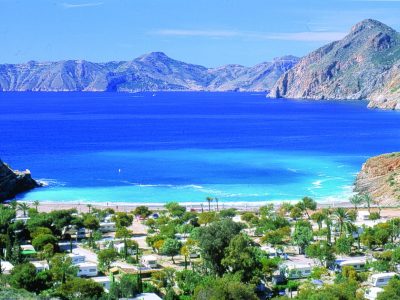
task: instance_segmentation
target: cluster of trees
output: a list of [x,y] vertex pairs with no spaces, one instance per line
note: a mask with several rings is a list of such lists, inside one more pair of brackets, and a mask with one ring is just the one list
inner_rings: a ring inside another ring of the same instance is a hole
[[[393,219],[371,227],[357,228],[355,223],[359,206],[366,205],[370,210],[373,202],[369,196],[363,195],[352,198],[354,209],[340,208],[329,208],[317,210],[317,203],[307,196],[295,204],[285,203],[276,210],[272,205],[261,207],[258,212],[242,212],[240,224],[231,220],[237,213],[234,209],[194,212],[188,212],[176,202],[166,205],[167,213],[161,215],[159,219],[146,221],[151,233],[147,238],[147,242],[156,252],[174,257],[179,254],[186,255],[195,252],[201,253],[201,260],[190,261],[191,269],[187,268],[185,260],[185,271],[165,270],[158,275],[166,280],[154,280],[159,283],[158,288],[165,289],[167,296],[176,293],[180,299],[252,299],[258,296],[258,287],[261,282],[270,282],[273,273],[278,270],[278,266],[282,262],[280,258],[270,258],[246,232],[254,234],[261,243],[267,244],[282,252],[289,246],[297,246],[299,254],[304,254],[319,263],[313,271],[313,278],[320,278],[329,274],[328,269],[338,255],[362,255],[367,251],[372,251],[378,247],[384,247],[388,249],[379,255],[375,255],[376,261],[368,266],[375,271],[392,271],[400,262],[396,242],[400,236],[400,219]],[[310,283],[304,284],[294,281],[288,281],[285,285],[275,286],[275,291],[283,289],[299,289],[297,299],[362,299],[361,283],[367,280],[367,273],[358,276],[353,268],[337,275],[334,284],[325,284],[322,288]],[[183,243],[177,236],[186,236]]]
[[[112,284],[112,293],[105,294],[102,286],[94,281],[77,277],[78,268],[72,264],[71,258],[59,248],[59,241],[68,241],[72,250],[73,239],[78,238],[78,230],[83,227],[90,232],[86,242],[87,246],[98,252],[99,265],[100,269],[107,271],[113,261],[118,259],[135,260],[128,254],[134,251],[138,252],[138,246],[136,242],[130,239],[133,234],[128,228],[133,222],[133,214],[115,212],[111,209],[97,209],[88,204],[88,213],[78,213],[76,209],[57,210],[46,213],[37,211],[38,202],[31,207],[25,203],[12,202],[8,205],[0,205],[0,298],[12,299],[19,298],[34,299],[36,294],[42,297],[54,297],[62,299],[118,299],[122,297],[133,297],[140,291],[154,291],[154,287],[148,284],[141,284],[137,277],[122,277],[120,281]],[[107,249],[98,251],[96,241],[102,238],[102,234],[99,230],[101,221],[111,214],[113,215],[112,221],[116,224],[116,238],[122,239],[124,243],[124,250],[121,255],[115,251],[112,242]],[[35,266],[29,261],[33,258],[47,261],[49,268],[38,272]],[[10,275],[2,274],[1,260],[8,261],[14,265]],[[24,244],[31,244],[37,252],[25,254],[20,247]],[[139,215],[148,216],[151,212],[145,207],[139,208],[134,212]],[[25,220],[16,218],[18,210],[25,217],[30,217]],[[85,245],[85,240],[80,241]]]
[[[328,268],[338,255],[361,255],[368,251],[374,255],[375,260],[369,263],[368,268],[379,272],[396,270],[400,260],[400,251],[398,245],[400,234],[400,219],[394,219],[360,230],[355,224],[358,207],[364,204],[370,207],[373,202],[368,196],[351,198],[355,209],[338,208],[317,210],[317,203],[307,196],[295,204],[285,203],[277,209],[272,205],[263,206],[256,212],[240,213],[240,222],[235,218],[239,213],[234,209],[211,209],[211,203],[219,200],[208,198],[209,208],[200,212],[190,211],[175,202],[165,204],[165,210],[157,213],[157,217],[148,218],[152,213],[147,206],[139,206],[132,213],[116,212],[109,209],[99,210],[89,206],[88,213],[78,213],[74,210],[61,210],[41,214],[37,209],[15,204],[0,206],[0,255],[3,260],[8,260],[16,265],[10,276],[2,276],[0,292],[9,295],[20,289],[47,297],[58,297],[62,299],[108,299],[131,298],[143,291],[160,292],[167,300],[244,299],[258,299],[266,296],[265,282],[277,298],[280,290],[299,290],[296,299],[363,299],[361,284],[367,280],[368,272],[358,273],[350,266],[332,278],[334,283],[318,286],[309,281],[302,282],[290,280],[280,285],[272,285],[272,278],[282,262],[281,257],[270,257],[267,252],[262,251],[259,243],[269,245],[282,253],[296,245],[299,254],[304,254],[318,262],[310,275],[314,279],[328,278],[329,274]],[[132,239],[133,233],[129,229],[135,216],[143,220],[148,227],[147,244],[158,254],[168,256],[173,266],[154,273],[149,281],[143,281],[138,275],[125,275],[112,284],[109,294],[104,294],[102,287],[93,281],[76,277],[77,269],[72,263],[70,258],[59,251],[58,242],[67,240],[72,242],[72,234],[84,226],[90,232],[86,245],[97,252],[100,270],[107,272],[114,261],[122,259],[130,263],[139,264],[139,246]],[[99,250],[97,241],[103,236],[99,230],[100,222],[111,213],[116,226],[116,237],[125,244],[122,253],[117,253],[112,242],[104,249]],[[39,257],[48,261],[50,269],[39,272],[21,253],[20,244],[30,241],[37,251]],[[399,279],[394,278],[381,294],[378,300],[398,297]],[[27,222],[14,221],[17,209],[30,217]],[[376,253],[376,248],[384,248]]]

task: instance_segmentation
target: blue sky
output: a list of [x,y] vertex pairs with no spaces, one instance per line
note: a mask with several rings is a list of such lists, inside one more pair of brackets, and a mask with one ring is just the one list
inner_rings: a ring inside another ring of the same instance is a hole
[[100,62],[114,60],[130,60],[142,54],[154,51],[162,51],[173,58],[210,67],[231,63],[251,65],[283,55],[290,54],[301,56],[328,42],[343,37],[354,24],[366,18],[375,18],[400,31],[400,0],[229,0],[67,0],[63,1],[39,0],[0,0],[0,63],[14,63],[35,60],[43,61],[67,59],[83,59]]

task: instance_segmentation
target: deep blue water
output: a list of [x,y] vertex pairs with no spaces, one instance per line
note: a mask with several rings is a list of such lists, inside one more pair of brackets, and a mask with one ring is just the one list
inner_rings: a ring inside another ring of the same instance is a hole
[[400,112],[368,110],[365,102],[267,100],[263,94],[237,93],[155,93],[130,94],[118,93],[0,93],[0,157],[16,169],[30,169],[34,177],[47,182],[49,186],[18,196],[25,200],[139,202],[165,202],[170,200],[185,202],[203,201],[207,196],[217,197],[223,201],[249,201],[292,200],[308,195],[319,200],[344,199],[349,195],[354,178],[366,158],[373,155],[400,150]]

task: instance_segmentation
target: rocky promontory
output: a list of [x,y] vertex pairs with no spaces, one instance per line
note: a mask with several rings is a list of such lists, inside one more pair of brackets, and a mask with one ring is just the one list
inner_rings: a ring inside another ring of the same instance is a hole
[[32,180],[31,174],[29,170],[21,171],[16,171],[12,170],[9,166],[0,160],[0,202],[5,200],[14,198],[18,193],[25,192],[39,186],[41,185],[33,179]]
[[370,158],[364,163],[360,172],[357,177],[355,184],[355,192],[370,194],[375,200],[384,205],[397,205],[400,199],[400,152],[385,154]]
[[373,108],[394,109],[400,109],[400,34],[390,27],[376,20],[368,19],[354,25],[349,34],[341,40],[330,43],[316,50],[304,57],[292,68],[283,74],[271,90],[270,97],[283,98],[355,100],[369,100],[369,107]]

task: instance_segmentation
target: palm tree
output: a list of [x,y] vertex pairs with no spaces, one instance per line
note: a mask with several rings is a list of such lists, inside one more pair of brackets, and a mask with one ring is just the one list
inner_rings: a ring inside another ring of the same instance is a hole
[[216,202],[217,211],[219,211],[219,207],[218,204],[219,199],[217,197],[214,199]]
[[352,224],[350,220],[350,217],[348,213],[347,209],[341,207],[337,207],[333,212],[333,214],[338,223],[339,227],[339,232],[341,237],[344,228],[347,232],[349,228],[350,230],[350,224]]
[[91,212],[92,205],[91,204],[87,204],[88,210],[89,215]]
[[26,217],[26,214],[29,209],[29,205],[27,203],[23,202],[19,202],[18,205],[19,211],[20,209],[23,213],[23,216]]
[[16,210],[18,205],[17,201],[13,200],[9,203],[9,206],[14,210]]
[[358,209],[358,205],[359,207],[364,201],[363,197],[361,195],[357,194],[357,195],[352,196],[349,200],[350,203],[354,205],[354,208],[357,214]]
[[322,212],[324,216],[325,226],[326,224],[327,230],[327,240],[328,244],[331,244],[331,232],[332,218],[331,220],[332,211],[329,209],[323,209]]
[[39,204],[40,204],[38,200],[34,200],[36,201],[33,201],[33,205],[35,206],[36,212],[38,212],[38,208]]
[[371,213],[371,204],[373,203],[373,199],[372,198],[369,194],[363,194],[362,196],[363,200],[363,204],[364,203],[366,204],[368,208],[368,212]]
[[208,206],[210,212],[211,210],[211,203],[214,199],[211,197],[207,197],[206,200],[208,202]]
[[318,224],[318,229],[321,230],[322,228],[322,224],[324,220],[325,217],[323,212],[322,211],[318,211],[314,213],[311,217],[312,220]]

